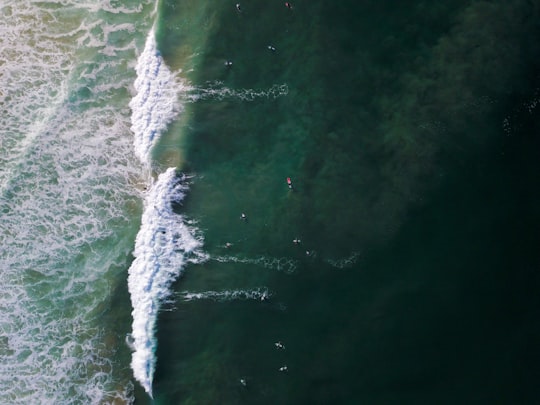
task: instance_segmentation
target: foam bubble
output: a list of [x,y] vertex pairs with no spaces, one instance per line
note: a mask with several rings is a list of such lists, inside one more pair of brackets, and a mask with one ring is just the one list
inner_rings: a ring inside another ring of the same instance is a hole
[[141,227],[137,236],[134,253],[135,259],[129,270],[128,285],[133,308],[132,342],[135,350],[132,357],[132,367],[135,377],[141,384],[148,394],[152,397],[152,384],[156,361],[155,352],[157,344],[154,333],[158,312],[162,303],[170,294],[170,285],[180,274],[187,263],[196,263],[206,260],[206,256],[201,250],[203,242],[196,228],[190,224],[180,215],[173,211],[173,205],[181,201],[187,188],[187,177],[177,178],[175,168],[169,168],[166,172],[162,173],[151,187],[146,198]]
[[210,99],[214,100],[237,99],[248,102],[263,98],[273,99],[287,95],[289,90],[287,84],[276,84],[267,89],[232,89],[224,86],[222,82],[217,81],[208,83],[203,87],[199,86],[195,87],[186,87],[185,92],[182,96],[185,102],[195,102]]

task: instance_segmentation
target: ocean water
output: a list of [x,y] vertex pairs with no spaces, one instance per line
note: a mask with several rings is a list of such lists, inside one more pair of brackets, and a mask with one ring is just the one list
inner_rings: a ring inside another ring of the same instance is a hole
[[274,404],[381,403],[536,403],[539,399],[538,313],[540,196],[538,189],[540,55],[539,2],[521,0],[420,2],[293,1],[291,9],[277,1],[224,2],[176,0],[30,1],[4,0],[0,5],[0,282],[0,403]]
[[2,286],[0,305],[1,356],[0,403],[128,403],[133,396],[132,374],[128,361],[130,354],[124,342],[124,326],[129,315],[129,304],[114,305],[117,292],[126,282],[126,270],[140,222],[142,190],[146,181],[143,170],[134,153],[129,104],[134,81],[137,53],[150,29],[155,5],[150,2],[8,1],[1,3],[0,89],[1,117],[0,177],[1,223],[0,277]]

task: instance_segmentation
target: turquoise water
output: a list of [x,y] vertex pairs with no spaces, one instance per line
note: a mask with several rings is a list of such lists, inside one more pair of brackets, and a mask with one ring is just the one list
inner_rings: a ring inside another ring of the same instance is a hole
[[89,2],[56,2],[6,1],[1,4],[1,106],[0,196],[1,204],[0,260],[2,291],[0,301],[1,360],[0,403],[72,403],[129,402],[133,397],[132,373],[129,367],[129,350],[124,342],[129,323],[129,303],[113,306],[116,291],[126,282],[126,266],[130,264],[134,240],[140,223],[141,195],[144,178],[133,152],[133,139],[130,129],[130,89],[136,76],[133,67],[137,59],[137,48],[143,44],[151,23],[152,4],[129,2],[98,6]]
[[1,43],[0,249],[0,370],[0,403],[264,403],[534,403],[538,401],[538,240],[538,72],[538,1],[380,2],[373,4],[297,0],[289,10],[283,3],[253,0],[236,9],[235,3],[173,0],[139,2],[124,0],[99,3],[79,1],[52,2],[10,1],[2,3]]

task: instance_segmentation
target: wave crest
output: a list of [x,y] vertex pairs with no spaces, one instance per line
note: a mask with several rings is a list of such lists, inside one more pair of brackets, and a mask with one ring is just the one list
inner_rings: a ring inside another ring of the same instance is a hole
[[148,394],[152,397],[152,385],[156,362],[155,352],[157,343],[154,333],[160,304],[170,295],[170,285],[180,274],[187,263],[203,262],[207,258],[201,249],[203,241],[196,228],[188,224],[180,214],[174,212],[173,205],[181,202],[188,186],[186,175],[179,179],[174,168],[169,168],[166,172],[162,173],[149,191],[145,203],[141,226],[137,236],[134,253],[135,259],[129,269],[128,286],[131,297],[133,322],[132,333],[134,352],[132,356],[132,367],[135,377],[141,384]]

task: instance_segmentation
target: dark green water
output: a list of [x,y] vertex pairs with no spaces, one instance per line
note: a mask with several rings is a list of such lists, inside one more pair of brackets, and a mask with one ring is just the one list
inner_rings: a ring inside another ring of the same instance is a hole
[[[184,132],[185,170],[197,174],[183,209],[205,233],[205,249],[214,257],[279,259],[295,268],[293,273],[249,263],[211,261],[188,269],[175,290],[197,292],[269,288],[271,300],[178,301],[162,314],[158,327],[158,365],[155,383],[156,403],[208,404],[449,403],[537,403],[540,397],[536,384],[540,376],[538,343],[540,196],[537,185],[540,118],[536,106],[539,84],[539,1],[381,2],[372,5],[359,2],[296,1],[290,11],[281,2],[249,1],[238,14],[233,4],[168,0],[162,3],[163,16],[158,34],[160,50],[173,68],[183,67],[191,83],[203,89],[218,79],[229,89],[265,90],[286,83],[289,94],[275,98],[260,97],[248,102],[236,97],[210,98],[188,105],[183,122],[170,130]],[[296,190],[288,190],[285,179],[292,176]],[[303,240],[299,247],[291,242],[296,236]],[[273,347],[281,339],[287,350]],[[239,219],[241,211],[249,216],[246,222]],[[286,364],[288,372],[277,371]]]

